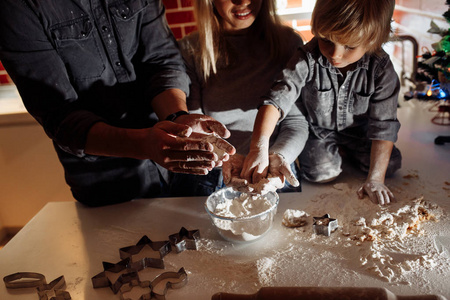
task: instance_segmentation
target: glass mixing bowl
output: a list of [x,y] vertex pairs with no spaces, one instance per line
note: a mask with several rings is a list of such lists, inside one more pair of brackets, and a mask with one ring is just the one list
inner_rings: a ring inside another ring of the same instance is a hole
[[[279,201],[279,197],[276,192],[272,192],[262,195],[256,195],[243,193],[236,191],[230,187],[216,191],[208,197],[205,203],[205,208],[211,219],[213,224],[223,238],[233,243],[245,243],[254,241],[261,238],[271,229]],[[235,201],[236,197],[241,202],[246,201],[247,206],[251,207],[250,203],[261,204],[259,208],[264,207],[265,211],[255,210],[254,215],[251,208],[249,215],[235,217],[233,216],[225,216],[221,213],[219,214],[215,209],[220,205],[221,207],[235,203],[227,201]],[[258,203],[249,201],[259,201]]]

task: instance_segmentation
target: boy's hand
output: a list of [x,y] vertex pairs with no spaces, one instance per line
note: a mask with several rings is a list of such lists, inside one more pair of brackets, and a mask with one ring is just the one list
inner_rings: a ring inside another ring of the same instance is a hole
[[367,181],[356,191],[360,199],[362,199],[366,193],[370,200],[375,204],[386,205],[396,200],[393,194],[382,182],[371,181]]
[[269,155],[269,173],[270,173],[272,177],[279,177],[284,184],[285,178],[293,187],[298,187],[300,184],[294,174],[293,174],[289,164],[287,163],[282,155],[277,153],[274,153]]
[[268,151],[264,149],[259,149],[255,150],[251,150],[245,158],[242,168],[241,175],[240,173],[241,178],[246,179],[250,183],[258,183],[262,179],[267,177],[269,164],[269,158]]
[[235,190],[242,192],[246,192],[248,193],[254,191],[248,186],[248,181],[240,177],[245,158],[244,155],[236,154],[232,156],[231,155],[229,160],[223,163],[222,172],[223,178],[225,185],[231,187]]

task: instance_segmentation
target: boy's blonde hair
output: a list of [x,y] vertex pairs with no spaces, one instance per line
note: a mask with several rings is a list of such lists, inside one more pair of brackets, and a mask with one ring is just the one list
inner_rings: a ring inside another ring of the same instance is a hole
[[392,31],[391,27],[392,17],[395,5],[395,0],[317,0],[312,14],[311,29],[312,33],[317,37],[324,38],[344,45],[363,46],[368,53],[375,53],[381,50],[382,45],[389,40],[390,35]]
[[[220,25],[221,18],[213,4],[214,0],[194,0],[194,11],[197,23],[199,38],[199,55],[200,69],[203,74],[205,80],[217,72],[217,62],[220,59],[227,63],[229,54],[226,45],[224,44],[223,31]],[[261,0],[261,8],[252,26],[255,30],[255,34],[260,36],[266,41],[271,53],[271,59],[277,59],[284,53],[282,42],[284,36],[281,31],[282,25],[280,20],[276,12],[276,0]]]

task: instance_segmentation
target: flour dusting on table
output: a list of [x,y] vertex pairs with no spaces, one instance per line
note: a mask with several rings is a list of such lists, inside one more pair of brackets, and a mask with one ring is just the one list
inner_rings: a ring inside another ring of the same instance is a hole
[[[175,269],[184,266],[190,277],[189,282],[192,288],[211,293],[222,292],[250,294],[265,286],[361,286],[361,282],[366,282],[367,286],[388,288],[405,295],[450,294],[447,280],[442,280],[450,274],[450,228],[443,228],[442,223],[448,222],[448,216],[443,208],[436,205],[430,196],[422,197],[420,191],[426,189],[418,179],[417,171],[398,185],[391,188],[398,200],[386,206],[374,205],[367,199],[359,199],[356,194],[356,187],[345,183],[334,184],[332,190],[316,195],[309,199],[302,199],[303,195],[299,193],[298,208],[295,200],[276,215],[274,227],[264,238],[252,244],[234,245],[222,239],[212,226],[207,232],[202,232],[203,237],[199,242],[197,251],[185,251],[177,255],[170,255],[165,261],[167,267]],[[312,227],[314,217],[319,217],[328,214],[338,220],[339,228],[329,236],[316,235]],[[288,208],[286,219],[292,222],[301,220],[304,226],[292,228],[282,225],[284,214]],[[211,279],[212,284],[208,287],[201,284],[205,276]]]
[[[402,200],[386,206],[373,205],[366,199],[361,200],[356,197],[354,189],[345,184],[336,184],[334,193],[318,195],[304,211],[298,211],[298,215],[309,214],[312,223],[312,216],[320,216],[328,212],[331,218],[338,219],[340,228],[329,237],[314,234],[309,228],[284,228],[283,233],[289,236],[292,240],[285,249],[281,249],[272,254],[258,260],[256,264],[259,271],[259,278],[262,285],[272,285],[287,279],[282,276],[283,268],[294,261],[300,262],[305,259],[312,261],[316,261],[318,269],[324,268],[329,272],[336,273],[336,283],[340,278],[356,276],[358,272],[377,277],[392,284],[418,284],[422,282],[425,293],[427,285],[424,278],[420,278],[420,272],[433,272],[439,274],[450,269],[449,251],[435,246],[437,236],[429,236],[424,226],[431,227],[436,225],[440,218],[446,217],[441,208],[421,197],[409,200]],[[314,257],[314,247],[320,247],[322,254],[327,257],[327,261],[332,263],[326,266],[321,263],[324,257]],[[302,281],[308,279],[299,273]],[[343,270],[342,265],[349,268]],[[303,270],[306,274],[309,270]]]

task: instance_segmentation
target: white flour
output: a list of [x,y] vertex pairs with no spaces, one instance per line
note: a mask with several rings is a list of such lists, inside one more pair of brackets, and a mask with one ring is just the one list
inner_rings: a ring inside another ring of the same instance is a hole
[[287,227],[301,227],[306,225],[310,216],[306,212],[298,210],[291,209],[287,209],[284,213],[283,217],[282,224]]
[[[187,270],[189,278],[188,288],[170,291],[175,299],[195,299],[208,300],[214,293],[223,292],[246,294],[254,293],[264,286],[357,286],[384,287],[399,295],[416,295],[441,294],[450,299],[450,287],[447,282],[450,277],[450,228],[442,225],[448,224],[448,204],[450,184],[446,183],[437,187],[418,179],[414,172],[391,188],[399,201],[387,206],[374,205],[367,199],[358,199],[355,192],[359,183],[349,184],[330,184],[326,191],[309,197],[301,192],[296,199],[281,199],[272,229],[260,240],[246,244],[231,244],[218,235],[215,228],[211,226],[201,232],[202,238],[199,242],[197,251],[185,251],[179,254],[171,253],[165,258],[166,270],[178,270],[182,265]],[[313,218],[327,214],[338,220],[339,228],[328,237],[314,234],[312,226]],[[292,221],[297,217],[306,223],[303,227],[289,228],[282,225],[284,213],[290,209],[286,217]],[[436,189],[444,189],[444,199],[435,193]],[[440,206],[433,205],[438,198]],[[206,277],[209,284],[204,284]]]
[[[420,278],[420,272],[432,272],[438,274],[448,272],[450,267],[449,251],[435,246],[437,239],[433,236],[428,236],[423,227],[425,223],[427,227],[434,226],[441,217],[445,217],[441,208],[425,200],[421,197],[407,201],[400,201],[387,206],[372,206],[365,200],[360,200],[354,196],[354,190],[345,184],[337,184],[333,193],[320,195],[303,211],[297,211],[298,216],[308,213],[312,216],[320,216],[326,213],[330,213],[331,217],[338,219],[340,226],[337,231],[333,233],[331,237],[317,236],[310,230],[304,227],[295,229],[285,228],[283,233],[288,235],[294,239],[286,249],[274,253],[258,260],[256,264],[259,271],[259,280],[262,285],[271,285],[288,280],[282,275],[282,270],[288,266],[292,261],[308,260],[316,264],[320,270],[322,258],[314,257],[314,247],[320,247],[329,262],[335,261],[337,265],[324,266],[328,272],[336,272],[336,281],[347,277],[346,281],[355,276],[360,272],[377,277],[392,284],[423,284],[423,293],[427,292],[428,285],[425,278]],[[342,259],[351,267],[347,269],[343,269],[339,266]],[[305,222],[312,223],[312,217]],[[287,215],[294,215],[292,211]],[[302,247],[307,243],[309,247]],[[308,280],[305,276],[302,280]]]
[[[266,243],[253,248],[251,257],[229,255],[237,252],[232,245],[215,240],[202,239],[197,255],[200,260],[220,260],[220,264],[213,264],[214,272],[222,274],[217,278],[219,290],[245,293],[249,293],[248,286],[254,286],[256,291],[263,286],[297,286],[299,281],[304,286],[340,286],[361,280],[361,276],[378,278],[395,286],[412,286],[418,289],[417,293],[426,294],[440,289],[434,286],[432,290],[429,278],[449,273],[450,261],[448,250],[438,243],[440,238],[426,233],[431,230],[436,232],[439,227],[438,220],[446,217],[441,208],[420,197],[395,202],[387,206],[374,205],[366,199],[361,200],[356,196],[355,188],[344,184],[335,184],[333,192],[321,194],[310,200],[308,206],[300,211],[293,209],[285,215],[293,221],[296,217],[307,224],[303,227],[291,228],[281,226],[271,231],[270,235],[265,237]],[[339,228],[329,237],[314,234],[312,228],[312,217],[321,216],[328,212],[331,218],[336,218],[339,222]],[[310,276],[318,271],[326,273],[321,282],[320,276]],[[449,288],[441,285],[440,290],[445,294]],[[197,270],[204,274],[209,271]],[[271,246],[278,243],[277,247]]]
[[[234,219],[230,220],[215,219],[214,223],[221,234],[225,238],[232,241],[251,241],[257,239],[267,231],[271,227],[273,215],[276,213],[276,209],[271,213],[266,214],[259,217],[250,218],[271,209],[273,205],[265,196],[242,193],[239,197],[226,201],[217,205],[214,213],[219,216]],[[233,220],[235,219],[242,219],[240,220]]]
[[284,182],[279,178],[281,177],[270,177],[269,175],[269,177],[261,179],[258,183],[254,184],[250,184],[248,185],[254,193],[265,194],[269,192],[276,192],[276,190],[284,187]]
[[264,196],[242,193],[239,197],[235,197],[235,198],[229,201],[225,201],[217,205],[214,213],[219,216],[230,218],[237,218],[250,217],[266,211],[272,207],[271,202]]

